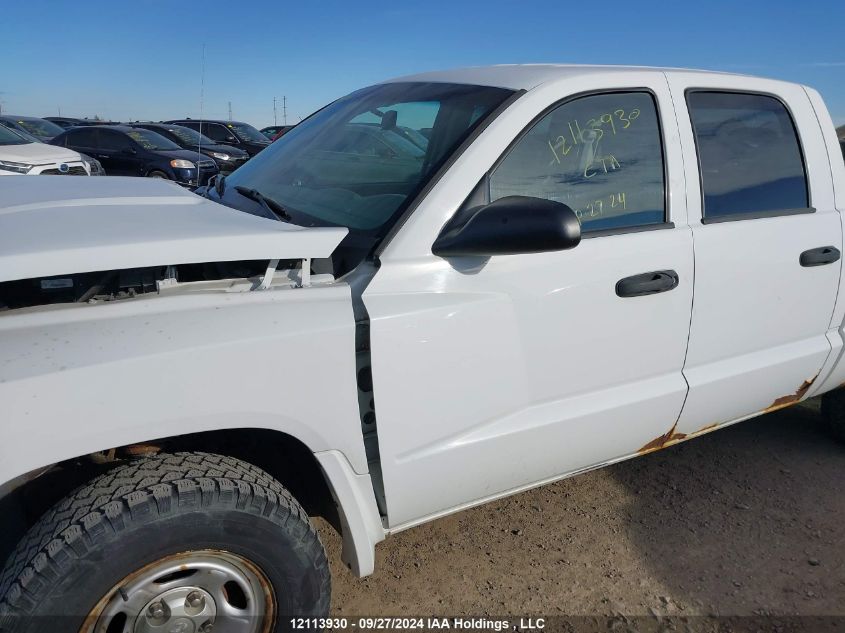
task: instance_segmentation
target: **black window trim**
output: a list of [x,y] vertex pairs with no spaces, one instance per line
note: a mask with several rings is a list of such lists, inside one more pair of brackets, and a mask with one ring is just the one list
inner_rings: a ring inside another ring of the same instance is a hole
[[771,211],[758,211],[745,213],[729,214],[708,218],[702,218],[701,223],[704,225],[709,225],[729,222],[780,217],[797,215],[812,214],[816,212],[816,208],[812,207],[805,208],[785,209],[779,209]]
[[[651,96],[655,109],[660,140],[661,158],[663,169],[663,186],[664,218],[662,222],[649,224],[607,229],[601,229],[582,231],[582,238],[600,237],[675,228],[675,223],[669,218],[669,208],[668,167],[666,157],[666,136],[663,129],[662,111],[659,98],[655,91],[648,87],[643,86],[638,87],[589,90],[569,95],[548,106],[525,126],[499,157],[485,174],[482,180],[487,182],[486,194],[488,203],[490,198],[489,189],[489,179],[514,148],[530,131],[536,125],[555,110],[571,102],[585,97],[615,94],[646,93]],[[478,184],[460,207],[459,211],[465,208],[468,201],[473,198]]]
[[[699,87],[691,87],[684,90],[684,103],[691,128],[695,147],[701,205],[701,216],[700,221],[703,226],[728,222],[741,221],[815,213],[817,209],[813,206],[812,195],[805,153],[800,131],[795,122],[795,118],[789,105],[778,95],[765,91]],[[715,217],[706,217],[703,176],[698,141],[689,101],[689,95],[698,92],[742,95],[743,96],[760,96],[772,98],[781,104],[786,112],[792,126],[798,146],[804,178],[808,206],[790,209],[780,209],[723,215]]]
[[675,223],[670,221],[657,224],[636,225],[634,226],[613,228],[609,229],[600,229],[588,231],[582,233],[582,239],[589,239],[597,237],[601,237],[617,235],[622,235],[632,233],[638,233],[650,231],[672,229],[676,227]]

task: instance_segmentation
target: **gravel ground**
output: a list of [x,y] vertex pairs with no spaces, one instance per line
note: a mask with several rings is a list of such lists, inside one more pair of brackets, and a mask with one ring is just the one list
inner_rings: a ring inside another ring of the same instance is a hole
[[340,563],[340,538],[323,524],[319,527],[333,564],[333,615],[645,615],[845,615],[845,446],[827,436],[815,400],[638,458],[464,512],[394,535],[378,546],[375,575],[357,580]]

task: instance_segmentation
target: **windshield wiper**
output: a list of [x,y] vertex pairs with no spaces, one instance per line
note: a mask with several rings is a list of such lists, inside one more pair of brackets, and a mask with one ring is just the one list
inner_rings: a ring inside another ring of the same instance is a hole
[[271,199],[266,197],[255,189],[243,186],[235,186],[234,189],[241,195],[257,202],[263,206],[267,210],[278,220],[284,222],[291,222],[292,218],[283,206]]

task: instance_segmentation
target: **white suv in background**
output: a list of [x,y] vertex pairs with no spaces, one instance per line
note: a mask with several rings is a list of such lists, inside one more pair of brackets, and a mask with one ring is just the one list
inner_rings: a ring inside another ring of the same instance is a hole
[[0,175],[105,175],[99,161],[69,149],[45,144],[32,137],[0,125]]

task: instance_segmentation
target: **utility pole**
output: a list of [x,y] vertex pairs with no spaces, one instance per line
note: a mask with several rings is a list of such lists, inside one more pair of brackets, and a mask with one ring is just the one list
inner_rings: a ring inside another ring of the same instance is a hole
[[273,100],[273,106],[274,122],[274,126],[277,125],[277,118],[276,97],[274,97]]
[[231,101],[229,101],[228,104],[228,120],[231,121],[232,119],[232,110]]
[[286,106],[286,96],[283,96],[283,124],[287,126]]

